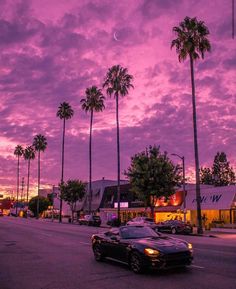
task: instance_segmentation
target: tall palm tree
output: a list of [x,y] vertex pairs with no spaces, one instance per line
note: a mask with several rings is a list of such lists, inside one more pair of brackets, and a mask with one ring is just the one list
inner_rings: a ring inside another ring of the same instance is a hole
[[24,151],[24,158],[28,163],[28,169],[27,186],[27,203],[28,205],[29,193],[29,186],[30,170],[30,161],[34,159],[35,159],[35,151],[33,146],[28,146]]
[[[63,104],[62,102],[58,108],[57,114],[57,118],[58,117],[63,120],[63,126],[62,145],[62,156],[61,175],[61,184],[63,184],[64,180],[64,153],[65,135],[65,126],[66,120],[71,119],[74,113],[74,112],[69,103],[65,102],[63,102]],[[59,222],[63,221],[62,220],[62,198],[60,198],[60,205]]]
[[186,60],[189,56],[190,62],[192,93],[193,122],[194,136],[195,165],[196,185],[197,214],[198,222],[198,232],[200,235],[203,231],[202,229],[201,206],[200,181],[200,176],[199,159],[198,150],[197,127],[196,105],[195,96],[195,92],[194,69],[194,61],[200,58],[204,58],[205,52],[210,51],[211,47],[210,43],[208,39],[209,31],[207,27],[203,21],[199,21],[195,18],[185,17],[184,21],[180,22],[179,27],[173,27],[173,31],[177,37],[177,38],[173,40],[171,44],[171,48],[175,47],[180,62]]
[[129,74],[127,68],[124,68],[119,65],[115,65],[108,69],[103,86],[106,90],[107,94],[111,97],[113,94],[116,101],[116,113],[117,135],[117,177],[118,181],[117,192],[117,197],[118,208],[117,210],[118,220],[120,223],[120,151],[119,128],[119,97],[122,97],[128,95],[130,87],[131,88],[133,88],[132,82],[133,78],[133,76]]
[[47,146],[47,142],[46,137],[40,134],[39,134],[35,136],[33,142],[33,146],[36,152],[37,150],[38,154],[38,190],[37,207],[37,216],[35,217],[39,218],[39,199],[40,181],[40,153],[45,151],[45,150]]
[[92,134],[93,114],[95,110],[95,112],[99,112],[101,111],[105,108],[104,103],[104,99],[105,99],[101,91],[101,89],[99,89],[95,86],[86,89],[85,94],[85,98],[82,99],[81,102],[82,109],[86,112],[90,111],[90,131],[89,152],[89,213],[91,213],[92,193],[92,184],[91,186],[92,180]]
[[14,153],[15,156],[17,156],[17,194],[16,209],[16,217],[18,214],[17,209],[18,211],[18,206],[19,190],[19,179],[20,163],[20,157],[23,155],[24,151],[21,145],[17,145],[15,148]]

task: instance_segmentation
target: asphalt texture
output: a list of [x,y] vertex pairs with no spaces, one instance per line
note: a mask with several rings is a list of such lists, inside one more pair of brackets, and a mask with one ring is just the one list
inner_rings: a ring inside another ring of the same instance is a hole
[[125,265],[111,261],[107,261],[100,263],[95,261],[91,248],[91,234],[105,231],[108,229],[83,226],[40,220],[9,217],[1,217],[0,222],[0,289],[96,289],[130,289],[160,289],[236,289],[236,235],[221,235],[216,238],[192,236],[178,236],[178,238],[187,240],[193,244],[194,250],[194,264],[187,269],[174,269],[169,271],[148,273],[140,275],[135,274]]

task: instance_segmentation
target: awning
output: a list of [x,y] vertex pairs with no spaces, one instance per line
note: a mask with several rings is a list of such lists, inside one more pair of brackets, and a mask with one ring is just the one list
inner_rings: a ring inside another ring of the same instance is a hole
[[[236,186],[230,186],[226,187],[217,187],[205,189],[201,189],[201,209],[204,210],[220,210],[229,209],[232,207],[233,203],[236,193]],[[190,191],[187,191],[186,202],[186,209],[189,210],[197,210],[196,193],[195,189]]]
[[157,207],[155,208],[155,212],[176,212],[178,212],[176,211],[181,209],[181,206],[164,206],[162,207]]

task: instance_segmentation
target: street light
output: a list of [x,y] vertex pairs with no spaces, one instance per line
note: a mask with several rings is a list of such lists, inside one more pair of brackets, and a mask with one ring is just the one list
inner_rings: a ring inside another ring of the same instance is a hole
[[184,222],[186,222],[186,197],[185,182],[185,157],[183,156],[181,156],[177,154],[173,153],[174,154],[170,154],[177,157],[181,159],[182,160],[182,164],[183,178],[183,183],[184,199]]

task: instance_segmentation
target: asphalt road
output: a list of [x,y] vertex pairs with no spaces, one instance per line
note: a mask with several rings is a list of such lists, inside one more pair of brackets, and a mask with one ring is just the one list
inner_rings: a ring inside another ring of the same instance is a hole
[[191,236],[177,236],[193,243],[195,260],[193,265],[187,269],[175,270],[137,275],[130,271],[127,266],[110,261],[98,263],[94,260],[90,242],[90,238],[93,233],[104,231],[104,228],[97,228],[67,224],[52,223],[47,221],[7,217],[2,217],[0,221],[0,289],[101,289],[140,289],[178,289],[236,289],[236,239],[234,235],[223,238],[215,238]]

